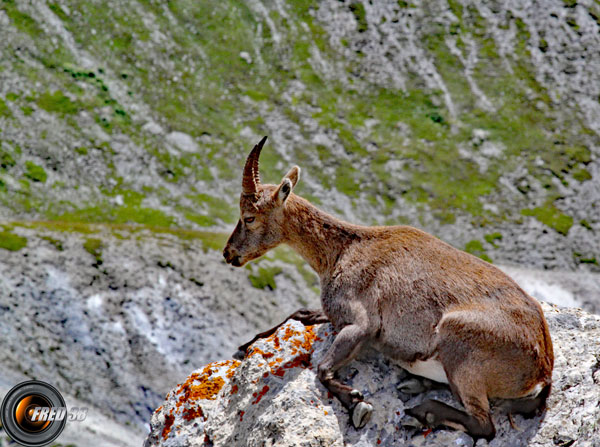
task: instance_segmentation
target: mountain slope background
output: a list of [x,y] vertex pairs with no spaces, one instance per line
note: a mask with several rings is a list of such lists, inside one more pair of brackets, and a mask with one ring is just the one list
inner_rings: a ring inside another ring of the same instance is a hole
[[600,8],[594,1],[488,2],[427,1],[418,6],[409,2],[275,2],[129,1],[18,2],[1,1],[0,109],[2,156],[1,190],[2,218],[127,223],[222,230],[235,221],[241,167],[248,150],[264,133],[271,138],[262,158],[263,178],[274,183],[294,162],[305,169],[299,193],[344,218],[369,224],[416,223],[458,246],[494,260],[548,267],[598,269],[598,155],[600,124],[600,45],[599,24]]
[[[83,445],[98,435],[109,445],[139,445],[150,414],[173,384],[204,363],[226,357],[255,330],[263,329],[300,306],[318,305],[318,279],[299,257],[283,247],[241,270],[224,265],[219,253],[237,218],[242,166],[249,150],[264,134],[270,137],[261,157],[262,180],[274,184],[295,163],[304,170],[296,192],[343,219],[365,224],[409,224],[423,228],[455,246],[503,266],[534,296],[597,312],[600,307],[600,6],[594,1],[325,1],[50,1],[0,0],[0,313],[0,328],[7,342],[0,349],[0,362],[7,372],[0,386],[4,392],[19,380],[34,377],[54,383],[69,396],[96,408],[102,425],[64,434],[70,442]],[[111,423],[128,433],[132,444],[110,438]]]

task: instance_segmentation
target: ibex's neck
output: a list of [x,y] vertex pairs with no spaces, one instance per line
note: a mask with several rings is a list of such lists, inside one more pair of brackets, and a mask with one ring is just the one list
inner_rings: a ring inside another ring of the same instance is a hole
[[320,210],[301,197],[292,194],[288,199],[285,208],[284,241],[298,252],[320,276],[331,274],[339,257],[346,247],[356,240],[364,237],[364,228],[344,222]]

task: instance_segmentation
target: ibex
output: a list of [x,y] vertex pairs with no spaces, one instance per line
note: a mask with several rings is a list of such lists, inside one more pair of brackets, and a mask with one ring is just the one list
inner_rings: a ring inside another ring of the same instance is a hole
[[[318,377],[325,387],[348,409],[352,423],[358,429],[367,424],[373,409],[361,393],[336,379],[336,371],[356,357],[363,347],[371,346],[393,359],[410,373],[449,385],[454,397],[465,407],[463,411],[435,400],[428,400],[405,412],[429,427],[446,426],[465,431],[475,438],[492,439],[496,434],[491,417],[489,399],[507,399],[509,411],[531,416],[544,409],[550,390],[554,359],[550,333],[540,305],[503,272],[489,263],[455,248],[425,232],[409,226],[359,226],[339,220],[315,207],[292,192],[299,179],[300,169],[294,165],[278,185],[261,184],[258,161],[266,136],[249,153],[244,167],[240,205],[241,216],[223,251],[226,262],[239,267],[284,242],[298,252],[320,277],[322,310],[302,309],[290,316],[307,324],[331,322],[338,332],[331,346],[318,366]],[[274,332],[277,326],[255,337],[252,341]],[[244,352],[252,342],[239,347]]]

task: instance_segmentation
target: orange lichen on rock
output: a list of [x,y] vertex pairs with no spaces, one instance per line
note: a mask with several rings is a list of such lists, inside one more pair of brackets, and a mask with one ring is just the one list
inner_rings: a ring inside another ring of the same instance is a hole
[[199,417],[202,417],[204,420],[204,414],[201,407],[199,406],[198,406],[194,408],[188,408],[184,409],[182,416],[185,421],[190,421]]
[[285,373],[285,371],[284,369],[280,367],[272,371],[272,374],[279,377],[283,377]]
[[257,347],[253,347],[251,352],[247,355],[247,358],[249,358],[255,355],[256,354],[260,354],[263,358],[267,359],[273,357],[274,355],[274,353],[268,352],[265,353],[264,351]]
[[285,363],[280,367],[272,371],[272,374],[276,376],[281,377],[285,374],[285,370],[297,367],[302,367],[306,368],[311,366],[310,359],[311,356],[310,353],[304,353],[298,355],[293,359]]
[[231,389],[231,390],[230,394],[232,395],[237,393],[238,391],[238,385],[236,384],[234,384]]
[[269,390],[270,389],[268,385],[265,385],[259,393],[253,393],[253,396],[256,397],[256,400],[252,402],[252,404],[256,404],[259,403],[262,398]]
[[[285,327],[283,335],[281,335],[281,340],[286,341],[291,349],[291,353],[292,359],[286,362],[282,365],[284,358],[278,357],[267,363],[272,375],[279,377],[283,377],[287,369],[298,367],[311,367],[310,359],[313,349],[313,343],[317,340],[321,340],[316,334],[313,326],[306,326],[303,331],[296,330],[289,325]],[[274,333],[265,340],[270,341],[275,350],[281,350],[280,337]],[[265,352],[259,348],[254,348],[249,357],[255,354],[261,354],[263,358],[272,358],[275,354],[271,352]],[[264,373],[263,377],[268,377],[268,373]]]
[[226,375],[226,378],[230,379],[234,374],[236,369],[241,363],[240,361],[236,360],[230,360],[231,364],[228,369],[225,375]]
[[299,333],[291,328],[290,326],[286,326],[284,335],[282,337],[284,341],[287,341],[292,337],[296,335],[299,335]]
[[181,407],[185,402],[194,401],[205,399],[210,400],[216,399],[217,395],[226,382],[221,376],[216,374],[221,368],[228,367],[225,373],[225,378],[229,378],[234,375],[235,370],[241,363],[236,360],[227,360],[229,361],[215,362],[205,366],[201,373],[194,373],[190,375],[184,383],[180,385],[176,392],[179,397],[177,404],[177,408]]
[[303,350],[312,352],[312,346],[315,341],[320,339],[316,334],[314,330],[314,326],[306,326],[304,333],[304,340],[297,339],[291,340],[291,344],[296,348],[294,354],[296,353],[298,349],[303,349]]
[[194,380],[190,377],[182,387],[180,397],[176,407],[182,406],[180,405],[191,400],[195,401],[201,399],[214,400],[226,381],[222,377],[218,376],[211,378],[202,375],[197,380],[201,383],[198,385],[193,385]]
[[166,440],[170,433],[175,419],[174,415],[171,413],[172,414],[165,415],[165,423],[163,429],[161,433],[163,440]]

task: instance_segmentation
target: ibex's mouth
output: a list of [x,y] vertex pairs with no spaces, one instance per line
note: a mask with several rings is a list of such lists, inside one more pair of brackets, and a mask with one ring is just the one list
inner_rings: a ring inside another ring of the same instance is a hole
[[225,260],[227,263],[237,267],[239,267],[243,265],[242,263],[239,255],[232,255],[229,251],[225,250],[224,255]]

